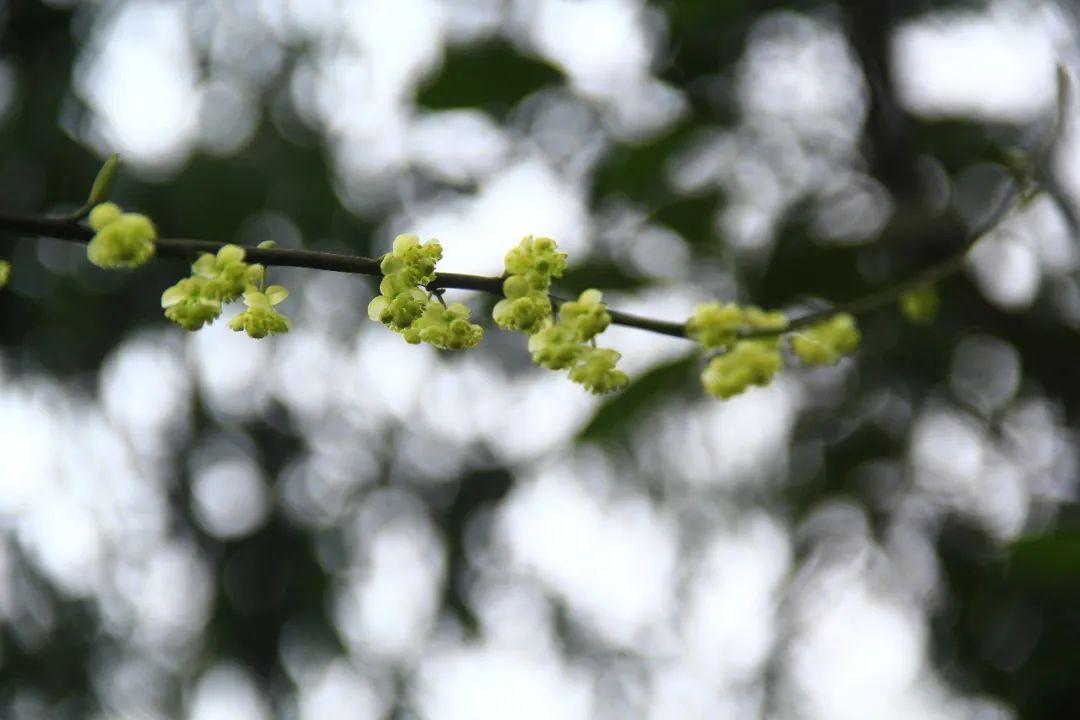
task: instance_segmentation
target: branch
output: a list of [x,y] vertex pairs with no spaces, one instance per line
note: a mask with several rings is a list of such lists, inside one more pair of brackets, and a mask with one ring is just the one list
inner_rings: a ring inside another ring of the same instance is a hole
[[[751,330],[738,334],[742,338],[770,337],[813,324],[841,312],[857,315],[893,303],[904,293],[919,286],[943,280],[961,269],[967,253],[989,231],[1024,201],[1019,189],[1013,186],[988,222],[973,234],[960,252],[900,282],[848,302],[829,305],[793,318],[784,330]],[[378,277],[382,277],[379,260],[363,256],[319,251],[245,246],[245,259],[268,266],[307,268]],[[31,218],[0,214],[0,233],[33,235],[85,244],[94,236],[93,230],[71,219]],[[478,291],[501,298],[503,277],[442,272],[426,288],[430,290],[455,289]],[[687,338],[685,324],[631,314],[607,308],[613,324],[635,328],[671,337]],[[200,253],[214,253],[227,243],[205,240],[160,238],[155,241],[156,255],[194,260]],[[559,306],[567,300],[552,295],[552,301]]]
[[[363,256],[310,250],[245,247],[245,259],[268,266],[317,269],[377,277],[381,277],[380,260]],[[20,217],[0,213],[0,233],[32,235],[85,244],[93,238],[95,231],[70,218],[57,219]],[[426,287],[430,290],[455,289],[478,291],[502,298],[503,277],[444,272],[436,274],[435,280]],[[206,240],[159,238],[155,242],[157,256],[194,259],[201,253],[214,253],[227,243]],[[613,324],[636,328],[672,337],[686,338],[685,324],[640,316],[609,309]],[[559,304],[567,301],[553,296],[552,301]]]
[[906,279],[852,300],[828,305],[793,318],[784,330],[754,330],[740,333],[741,338],[769,337],[812,325],[839,313],[859,315],[897,302],[902,295],[921,286],[934,284],[946,279],[961,270],[971,250],[1004,220],[1028,202],[1033,196],[1025,193],[1017,183],[1012,183],[1003,195],[1002,199],[988,218],[968,235],[960,250],[943,260],[928,267]]

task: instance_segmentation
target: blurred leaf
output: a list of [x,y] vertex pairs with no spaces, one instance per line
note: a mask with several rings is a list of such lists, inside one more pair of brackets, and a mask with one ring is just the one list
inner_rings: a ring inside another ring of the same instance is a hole
[[600,442],[612,439],[623,433],[650,412],[661,406],[665,398],[684,393],[690,388],[696,388],[695,370],[698,356],[692,355],[654,368],[634,379],[626,389],[603,403],[586,426],[579,432],[577,440],[584,442]]
[[668,204],[656,211],[652,217],[655,221],[676,231],[692,246],[716,249],[718,241],[714,219],[722,201],[721,196],[717,193],[703,196],[685,198]]
[[1080,530],[1070,529],[1045,535],[1024,537],[1013,542],[1009,547],[1009,570],[1011,574],[1023,575],[1032,579],[1053,580],[1057,578],[1067,579],[1071,582],[1080,577]]
[[632,200],[650,205],[656,205],[669,199],[670,195],[665,182],[666,167],[675,152],[684,148],[694,135],[706,126],[699,124],[681,123],[645,143],[615,145],[605,157],[597,171],[592,188],[593,200],[598,201],[613,195],[627,196]]
[[561,83],[562,75],[551,65],[522,55],[514,46],[504,41],[498,40],[478,45],[456,46],[449,50],[441,72],[433,80],[421,87],[417,99],[419,105],[433,109],[479,107],[499,116],[505,115],[512,105],[544,86]]
[[770,262],[759,277],[747,279],[752,282],[751,293],[757,302],[766,307],[777,307],[811,296],[833,301],[841,301],[864,294],[870,286],[864,278],[858,264],[859,250],[855,248],[821,243],[815,240],[801,218],[794,218],[778,230],[776,245]]
[[88,196],[86,207],[91,208],[109,199],[116,179],[119,163],[119,156],[114,153],[108,157],[95,178]]
[[918,133],[917,142],[922,151],[940,161],[947,171],[951,174],[975,163],[986,161],[998,161],[1004,156],[1002,151],[985,125],[963,120],[946,119],[934,121],[925,121],[918,124]]

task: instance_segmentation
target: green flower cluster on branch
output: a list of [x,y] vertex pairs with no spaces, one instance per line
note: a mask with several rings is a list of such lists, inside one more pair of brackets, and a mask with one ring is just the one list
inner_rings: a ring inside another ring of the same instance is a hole
[[528,348],[535,364],[554,370],[568,370],[570,379],[596,394],[605,394],[624,387],[628,382],[627,374],[615,367],[621,355],[613,349],[595,347],[595,338],[610,325],[611,319],[599,290],[589,289],[582,293],[578,300],[565,302],[559,309],[557,317],[553,317],[553,305],[548,292],[553,278],[561,277],[566,266],[566,254],[558,251],[555,241],[549,238],[527,236],[506,254],[504,261],[506,276],[503,282],[504,299],[498,302],[493,311],[493,319],[503,329],[519,331],[529,336]]
[[503,329],[520,331],[530,335],[538,331],[553,311],[548,291],[553,278],[561,277],[566,266],[566,254],[557,251],[556,241],[546,237],[536,238],[528,236],[506,254],[504,264],[507,276],[503,283],[504,299],[497,303],[493,312],[494,321]]
[[528,348],[535,364],[554,370],[568,369],[570,379],[596,394],[604,394],[620,389],[628,383],[628,375],[615,367],[621,355],[613,349],[595,347],[592,343],[610,324],[611,320],[599,290],[590,289],[583,292],[578,300],[563,303],[559,309],[557,321],[551,318],[545,319],[544,326],[529,338]]
[[[786,316],[780,311],[766,311],[754,306],[742,307],[732,303],[724,304],[713,302],[700,305],[687,323],[687,335],[708,350],[722,350],[726,352],[711,359],[700,376],[703,386],[708,393],[723,399],[737,395],[753,385],[767,385],[782,367],[778,335],[789,325]],[[753,339],[739,339],[739,334],[752,331],[777,331],[777,336]]]
[[210,324],[222,313],[222,301],[211,284],[201,277],[196,276],[183,279],[163,292],[161,302],[166,317],[188,331],[195,331],[206,325]]
[[843,356],[854,352],[862,340],[854,317],[847,313],[839,313],[792,336],[790,342],[792,350],[804,363],[811,365],[835,364]]
[[95,206],[89,213],[89,224],[96,232],[87,247],[87,258],[97,266],[108,269],[140,266],[149,260],[155,253],[156,228],[149,218],[144,215],[133,213],[124,213],[115,203],[105,202]]
[[[687,336],[697,341],[704,349],[723,351],[710,360],[701,375],[702,385],[709,394],[724,399],[740,394],[750,387],[767,385],[783,367],[780,338],[788,331],[789,321],[782,312],[713,302],[700,305],[686,324]],[[854,318],[848,313],[839,313],[802,331],[789,333],[791,351],[806,364],[831,364],[858,348],[860,337]]]
[[287,332],[291,326],[290,319],[274,310],[273,306],[281,303],[288,295],[288,290],[279,285],[272,285],[264,291],[249,289],[244,292],[243,299],[247,309],[233,318],[228,325],[235,331],[243,331],[253,338],[262,338],[269,334],[278,334]]
[[432,302],[433,293],[420,289],[434,281],[436,264],[442,258],[442,246],[433,239],[422,244],[416,235],[400,235],[395,238],[392,251],[382,258],[380,268],[384,276],[380,284],[380,294],[373,299],[368,307],[369,317],[402,335],[407,342],[414,344],[425,342],[441,349],[456,350],[475,347],[483,337],[483,328],[469,321],[470,313],[468,307],[461,303],[454,303],[447,307],[442,306],[441,301]]
[[483,336],[483,328],[469,321],[470,309],[462,303],[458,302],[445,307],[438,302],[433,303],[429,301],[423,313],[413,324],[405,339],[415,333],[419,340],[445,350],[458,350],[472,348],[479,344]]
[[[220,248],[216,254],[203,253],[192,266],[192,275],[165,290],[161,300],[167,318],[189,331],[195,331],[219,318],[224,304],[243,298],[248,309],[231,319],[230,327],[237,331],[245,331],[250,337],[261,338],[267,335],[288,332],[291,321],[272,307],[287,298],[288,291],[280,286],[265,287],[266,270],[263,265],[245,263],[245,250],[240,246],[229,244]],[[262,243],[261,247],[269,246],[273,243]]]
[[734,345],[740,333],[750,330],[781,331],[787,327],[788,321],[785,315],[778,311],[768,312],[754,306],[742,307],[733,303],[723,304],[716,302],[699,305],[687,323],[687,335],[707,349],[727,349]]
[[701,374],[702,385],[707,392],[722,399],[726,399],[741,393],[752,385],[766,386],[780,370],[782,366],[782,360],[779,348],[779,338],[745,340],[738,342],[727,352],[712,359]]

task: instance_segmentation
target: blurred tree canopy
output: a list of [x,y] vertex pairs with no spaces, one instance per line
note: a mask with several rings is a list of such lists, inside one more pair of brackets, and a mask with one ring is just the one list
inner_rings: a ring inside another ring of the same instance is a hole
[[[589,223],[561,289],[599,287],[641,310],[677,287],[690,299],[735,298],[767,307],[805,307],[859,297],[955,251],[967,227],[992,208],[1007,177],[1008,152],[1035,147],[1053,102],[1021,115],[918,111],[902,81],[898,35],[915,24],[990,12],[1002,2],[668,0],[646,4],[582,0],[580,6],[631,7],[646,39],[626,42],[627,68],[643,52],[640,94],[596,85],[528,30],[574,2],[437,2],[409,3],[459,18],[399,100],[416,119],[463,111],[536,150],[578,191]],[[651,443],[700,432],[704,448],[716,447],[722,423],[693,425],[715,402],[699,396],[700,358],[680,346],[641,365],[627,390],[571,417],[561,453],[598,458],[631,491],[677,519],[680,558],[719,521],[761,509],[787,529],[791,560],[784,584],[798,585],[821,562],[874,563],[871,549],[903,544],[909,520],[929,549],[907,577],[892,563],[884,584],[929,586],[918,603],[933,671],[953,695],[984,699],[981,708],[940,717],[1062,717],[1080,702],[1072,671],[1080,665],[1080,516],[1076,508],[1075,428],[1080,410],[1079,291],[1070,267],[1078,239],[1070,234],[1025,302],[992,285],[1035,255],[994,240],[986,261],[943,283],[941,315],[928,327],[905,324],[891,307],[860,317],[865,341],[857,359],[836,370],[792,373],[801,394],[779,464],[760,482],[695,486]],[[347,656],[377,687],[376,715],[425,716],[409,661],[380,662],[350,642],[341,617],[342,588],[366,570],[349,549],[377,530],[375,495],[394,512],[402,490],[430,525],[440,565],[432,614],[458,643],[478,642],[487,632],[477,604],[477,548],[500,543],[493,524],[535,466],[480,439],[432,439],[427,452],[463,458],[427,482],[421,451],[398,444],[429,427],[385,409],[357,436],[286,393],[252,401],[250,411],[232,412],[215,403],[200,346],[160,318],[160,291],[186,272],[183,261],[161,259],[135,273],[105,274],[58,242],[4,236],[0,248],[16,272],[0,299],[1,391],[46,377],[70,397],[97,397],[117,349],[142,337],[184,357],[190,418],[180,431],[160,421],[163,441],[141,461],[163,464],[161,532],[195,552],[206,572],[206,618],[178,649],[135,637],[129,619],[106,610],[105,596],[143,586],[98,577],[96,591],[59,583],[15,502],[0,501],[0,713],[6,717],[166,717],[195,712],[199,674],[223,658],[245,667],[272,715],[295,716],[296,652]],[[112,195],[125,206],[147,213],[167,235],[252,243],[273,235],[281,244],[372,255],[434,202],[475,200],[506,155],[482,172],[452,172],[412,158],[374,167],[404,140],[378,128],[358,137],[347,87],[333,113],[315,110],[336,44],[317,39],[333,29],[281,30],[289,3],[238,2],[232,10],[194,1],[172,3],[191,38],[193,84],[241,91],[205,97],[188,143],[161,162],[135,153]],[[93,91],[106,25],[145,1],[95,3],[0,0],[0,211],[28,216],[71,211],[84,196],[113,138],[98,122],[100,97],[122,98],[124,87]],[[217,534],[195,489],[202,462],[221,437],[253,461],[271,489],[265,517],[244,533]],[[305,303],[297,318],[346,346],[364,322],[367,280],[294,273]],[[732,717],[816,717],[784,674],[799,633],[783,591],[777,591],[775,637],[758,676],[759,702]],[[597,673],[651,652],[648,638],[622,650],[582,620],[572,600],[551,591],[558,652]],[[306,522],[289,505],[298,458],[328,454],[367,479],[342,486],[334,515]],[[526,366],[524,349],[491,329],[480,350],[509,381],[544,371]],[[1070,6],[1046,3],[1063,36],[1056,61],[1071,67],[1080,35]],[[1058,188],[1032,224],[1009,231],[1019,236],[1065,227]],[[826,543],[854,514],[866,520],[864,549]],[[133,96],[125,107],[149,125],[171,105]],[[237,362],[229,349],[217,357],[240,373],[270,373],[271,355]],[[724,478],[741,473],[707,452],[695,473]],[[441,383],[453,384],[467,365],[455,358],[438,361]],[[241,140],[232,145],[212,135],[214,107]],[[569,422],[503,410],[507,426]],[[0,457],[4,487],[19,486],[26,471]],[[811,87],[790,68],[837,70]],[[162,714],[125,710],[116,698],[135,695]],[[10,448],[22,442],[17,421],[0,426]],[[318,374],[320,366],[297,350],[297,372]],[[918,469],[929,463],[949,477],[935,485]],[[933,512],[910,499],[930,483]],[[597,690],[593,717],[605,717],[607,696]],[[289,357],[278,354],[272,371],[287,378]],[[436,137],[440,153],[456,142],[452,133]],[[399,70],[375,64],[356,77]],[[377,17],[356,3],[359,24]]]

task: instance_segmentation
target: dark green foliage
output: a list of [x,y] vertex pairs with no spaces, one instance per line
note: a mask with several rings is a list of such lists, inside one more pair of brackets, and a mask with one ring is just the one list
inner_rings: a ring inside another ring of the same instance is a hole
[[504,41],[488,41],[482,44],[454,47],[448,54],[439,73],[421,88],[416,100],[420,106],[436,110],[459,108],[480,108],[500,117],[505,115],[515,103],[543,87],[554,86],[561,81],[562,75],[550,65],[525,55],[518,49]]
[[606,441],[625,437],[628,430],[647,420],[649,414],[659,409],[664,403],[686,391],[688,387],[693,387],[696,373],[699,364],[696,357],[691,359],[681,359],[656,367],[632,380],[626,389],[606,400],[587,425],[583,427],[578,436],[581,441]]

